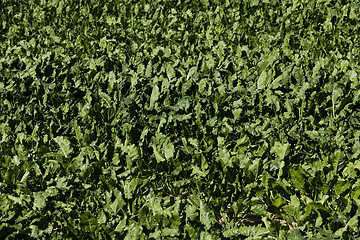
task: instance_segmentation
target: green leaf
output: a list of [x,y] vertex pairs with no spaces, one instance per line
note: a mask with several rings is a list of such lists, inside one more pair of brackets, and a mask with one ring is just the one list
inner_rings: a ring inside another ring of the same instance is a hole
[[96,63],[94,59],[90,59],[89,62],[89,69],[94,70],[96,70]]
[[190,69],[187,76],[187,80],[189,80],[196,72],[197,74],[197,67],[195,66],[191,68]]
[[66,158],[70,157],[69,156],[72,152],[72,148],[70,146],[70,141],[62,136],[59,136],[53,139],[59,146],[61,151]]
[[198,215],[197,210],[198,209],[196,205],[186,205],[186,211],[185,209],[186,214],[186,218],[190,220],[194,220]]
[[204,224],[206,229],[210,229],[210,228],[212,224],[211,218],[210,216],[210,212],[209,212],[207,207],[203,201],[201,199],[200,202],[200,221],[203,225]]
[[250,5],[251,7],[256,6],[259,4],[259,0],[251,0],[250,3]]
[[134,162],[140,158],[140,155],[139,150],[136,146],[135,144],[130,144],[128,145],[124,145],[122,149],[126,154],[126,166],[128,169],[132,169],[133,167]]
[[288,236],[287,240],[288,239],[295,240],[305,240],[306,238],[304,237],[299,229],[296,229],[292,230]]
[[111,107],[111,97],[107,94],[103,92],[100,91],[99,94],[100,97],[107,107]]
[[231,237],[235,237],[239,235],[240,233],[239,229],[237,228],[239,227],[231,227],[233,228],[226,229],[223,233],[224,237],[230,238]]
[[99,224],[103,224],[106,223],[107,219],[107,218],[104,211],[100,211],[100,214],[98,216],[98,222]]
[[[239,228],[239,232],[243,235],[247,236],[248,237],[252,237],[267,236],[270,232],[270,230],[262,227],[250,226],[242,226]],[[260,238],[255,238],[258,239]]]
[[175,79],[176,74],[174,69],[172,65],[168,63],[166,66],[166,73],[169,80],[173,79],[174,77]]
[[224,166],[228,167],[232,167],[232,162],[230,158],[230,154],[225,147],[219,149],[219,157]]
[[359,219],[358,221],[359,216],[357,215],[353,217],[347,222],[346,226],[354,231],[358,231],[359,227],[358,229],[359,223]]
[[252,205],[251,208],[251,212],[264,216],[267,216],[268,214],[268,213],[265,209],[263,205],[259,204],[254,204],[256,205]]
[[155,145],[152,145],[152,146],[156,160],[158,163],[165,161],[165,160],[160,154],[157,149]]
[[152,75],[152,64],[151,60],[150,60],[147,65],[145,73],[145,77],[146,77],[150,78]]
[[38,209],[39,210],[43,209],[46,205],[46,204],[47,199],[42,192],[35,192],[33,193],[34,201],[34,206],[33,204],[34,209]]
[[274,199],[273,204],[275,207],[279,207],[287,203],[286,202],[282,197],[277,197],[279,198]]
[[336,86],[334,86],[332,94],[332,101],[333,115],[335,118],[335,104],[337,100],[342,94],[342,89]]
[[276,155],[281,159],[279,160],[283,160],[288,153],[290,146],[290,144],[289,143],[285,143],[275,142],[274,146],[271,148],[270,152],[272,153],[276,153]]
[[335,184],[334,188],[335,192],[336,195],[340,195],[341,194],[345,191],[350,188],[352,184],[350,182],[346,181],[339,181]]
[[179,231],[179,229],[164,228],[162,231],[162,236],[177,236]]
[[150,99],[150,109],[154,108],[154,106],[156,102],[159,98],[160,94],[159,87],[156,85],[155,85],[152,90],[151,96]]
[[133,193],[137,192],[136,191],[136,189],[138,182],[139,181],[135,178],[133,179],[130,180],[132,181],[125,181],[124,188],[124,192],[125,198],[130,199],[133,197]]
[[330,162],[333,168],[335,174],[337,173],[338,167],[341,160],[343,159],[344,155],[342,151],[338,150],[336,150],[330,157]]
[[267,73],[268,72],[264,71],[260,74],[260,76],[257,82],[257,88],[260,89],[265,89],[267,85]]
[[165,158],[168,159],[173,158],[175,151],[174,146],[170,141],[166,141],[164,144],[164,146]]
[[123,232],[126,226],[126,222],[127,216],[125,216],[119,223],[116,227],[115,230],[117,232],[121,232],[119,233]]
[[115,83],[116,83],[116,76],[114,72],[112,70],[109,74],[109,81],[110,89],[111,89],[113,88]]
[[301,169],[296,168],[292,168],[291,170],[290,168],[290,174],[291,180],[293,184],[293,186],[299,189],[300,190],[304,189],[305,185],[305,179],[302,174],[300,170]]

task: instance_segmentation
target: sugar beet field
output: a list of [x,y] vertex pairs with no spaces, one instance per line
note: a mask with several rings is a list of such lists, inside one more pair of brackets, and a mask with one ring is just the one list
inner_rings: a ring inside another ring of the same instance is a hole
[[360,191],[360,86],[359,80],[360,58],[360,1],[304,0],[136,0],[0,0],[0,239],[193,239],[359,239]]

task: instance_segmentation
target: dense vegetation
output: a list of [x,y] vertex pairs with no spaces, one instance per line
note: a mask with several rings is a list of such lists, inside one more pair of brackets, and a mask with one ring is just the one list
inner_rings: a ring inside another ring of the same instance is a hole
[[303,239],[346,239],[359,237],[360,196],[360,142],[359,23],[360,1],[300,0],[221,0],[177,0],[132,1],[128,0],[21,0],[0,0],[0,237],[10,239],[28,238],[67,239]]

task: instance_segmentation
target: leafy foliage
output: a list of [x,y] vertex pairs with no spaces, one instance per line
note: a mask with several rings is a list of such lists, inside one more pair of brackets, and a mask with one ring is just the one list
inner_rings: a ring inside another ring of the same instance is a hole
[[360,154],[359,28],[359,1],[307,1],[285,0],[203,1],[60,0],[32,0],[24,1],[2,0],[1,5],[0,46],[0,200],[0,237],[10,239],[24,238],[145,239],[262,239],[266,237],[280,239],[347,239],[359,237]]

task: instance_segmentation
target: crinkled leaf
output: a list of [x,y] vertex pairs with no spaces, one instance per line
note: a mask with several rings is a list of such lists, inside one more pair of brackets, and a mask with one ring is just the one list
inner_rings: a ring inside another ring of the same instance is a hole
[[59,137],[54,138],[54,140],[59,146],[62,153],[66,158],[69,157],[69,156],[72,152],[73,151],[70,145],[70,141],[62,136],[57,136]]
[[153,108],[157,100],[159,99],[160,93],[159,87],[156,85],[155,85],[152,90],[152,91],[150,99],[150,106],[148,107]]

